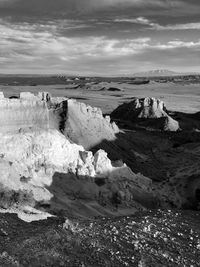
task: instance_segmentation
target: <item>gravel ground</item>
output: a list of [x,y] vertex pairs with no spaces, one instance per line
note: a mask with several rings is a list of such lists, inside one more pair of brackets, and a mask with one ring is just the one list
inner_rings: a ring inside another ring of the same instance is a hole
[[53,218],[43,221],[30,223],[26,223],[18,219],[15,215],[9,214],[0,214],[0,266],[64,266],[73,267],[78,266],[83,267],[114,266],[149,266],[188,266],[193,267],[200,266],[200,231],[199,227],[200,219],[200,213],[193,211],[167,211],[156,210],[139,213],[131,217],[107,218],[83,221],[75,219]]

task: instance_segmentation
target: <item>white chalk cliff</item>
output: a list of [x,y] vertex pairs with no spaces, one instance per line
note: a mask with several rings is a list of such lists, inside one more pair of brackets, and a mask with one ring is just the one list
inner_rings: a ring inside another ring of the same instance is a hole
[[115,139],[115,134],[119,132],[119,130],[115,123],[110,123],[110,116],[103,117],[102,111],[98,108],[94,108],[83,103],[80,103],[75,100],[64,98],[53,98],[47,93],[40,93],[36,96],[30,93],[22,92],[20,95],[19,99],[10,99],[4,98],[2,93],[0,99],[0,132],[13,132],[17,131],[21,128],[30,127],[36,127],[44,129],[56,129],[61,131],[65,136],[70,138],[73,141],[84,146],[84,148],[88,149],[100,143],[105,139],[110,141]]
[[[145,205],[153,201],[152,186],[151,179],[147,178],[140,174],[134,174],[125,164],[118,167],[114,167],[104,151],[100,150],[94,155],[83,147],[72,142],[72,140],[82,141],[86,147],[99,141],[103,138],[115,138],[115,132],[119,131],[116,125],[110,123],[109,118],[103,118],[101,110],[89,107],[71,100],[65,100],[57,98],[53,99],[46,93],[42,93],[37,96],[29,94],[22,94],[19,99],[6,99],[1,94],[0,103],[0,176],[1,204],[4,208],[14,205],[29,205],[33,206],[43,202],[54,205],[57,210],[62,206],[62,209],[69,208],[69,196],[75,196],[85,200],[89,199],[97,202],[101,200],[111,202],[114,194],[120,196],[121,201],[125,200],[131,204],[131,201]],[[97,181],[103,181],[103,185],[99,186]]]
[[115,123],[110,121],[110,117],[106,116],[104,119],[101,109],[90,106],[83,103],[78,102],[75,100],[71,99],[64,101],[57,105],[56,106],[54,113],[58,115],[59,126],[61,131],[65,136],[70,138],[75,143],[83,145],[85,149],[89,149],[105,140],[111,141],[116,139],[115,134],[119,133],[119,129]]

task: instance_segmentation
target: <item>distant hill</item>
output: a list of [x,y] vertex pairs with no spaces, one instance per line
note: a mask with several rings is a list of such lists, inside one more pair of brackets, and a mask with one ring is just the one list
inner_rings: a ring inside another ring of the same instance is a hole
[[168,76],[172,76],[181,75],[183,74],[179,73],[165,69],[161,69],[159,70],[153,70],[145,72],[135,73],[134,76],[137,77],[153,77]]

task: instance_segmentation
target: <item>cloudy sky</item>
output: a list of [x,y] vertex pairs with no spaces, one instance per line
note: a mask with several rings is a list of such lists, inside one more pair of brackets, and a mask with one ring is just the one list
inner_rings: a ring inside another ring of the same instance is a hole
[[31,73],[40,74],[55,73],[89,75],[123,75],[155,69],[167,69],[184,72],[200,72],[200,0],[0,0],[0,73]]

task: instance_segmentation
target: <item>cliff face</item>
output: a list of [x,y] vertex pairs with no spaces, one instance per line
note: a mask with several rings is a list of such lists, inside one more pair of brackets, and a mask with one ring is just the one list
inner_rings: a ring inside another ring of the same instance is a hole
[[30,93],[24,92],[20,94],[19,99],[8,99],[3,97],[3,94],[0,95],[0,132],[15,132],[22,128],[26,128],[31,127],[43,129],[56,129],[61,131],[65,136],[70,138],[74,142],[83,146],[88,149],[99,143],[103,140],[115,140],[115,134],[119,132],[119,130],[115,123],[111,123],[108,115],[105,119],[101,110],[97,108],[94,108],[74,100],[61,98],[53,98],[47,93],[40,93],[36,96]]
[[0,132],[13,132],[25,127],[37,127],[47,129],[49,128],[49,113],[46,102],[39,99],[39,97],[30,97],[24,98],[23,96],[18,99],[8,99],[0,96]]
[[[5,99],[2,94],[0,100],[1,105],[0,110],[0,168],[1,205],[5,208],[12,206],[22,206],[26,205],[37,206],[43,203],[48,204],[51,211],[55,211],[71,209],[71,205],[76,207],[78,201],[94,201],[101,211],[92,208],[92,215],[107,214],[111,212],[112,206],[121,203],[139,208],[146,206],[153,205],[154,197],[152,191],[152,180],[140,174],[133,173],[130,168],[123,164],[118,167],[114,166],[103,150],[99,150],[94,156],[91,151],[86,151],[84,147],[89,147],[99,142],[103,139],[113,140],[116,134],[119,130],[115,124],[110,123],[109,117],[104,118],[100,109],[91,107],[73,100],[56,98],[51,98],[48,93],[40,93],[36,96],[29,93],[22,93],[19,99]],[[106,203],[111,208],[104,208],[98,203]],[[87,210],[89,204],[84,204]],[[80,143],[76,144],[72,141]],[[75,200],[74,205],[72,200]]]
[[87,149],[89,149],[101,142],[102,140],[106,140],[110,141],[116,139],[115,134],[119,132],[119,130],[115,123],[110,123],[110,117],[108,116],[104,118],[102,112],[99,108],[95,108],[73,100],[67,100],[67,109],[66,116],[65,127],[63,131],[64,135],[69,137],[75,143],[83,145]]
[[[36,206],[46,202],[50,206],[51,210],[65,210],[74,197],[76,201],[96,201],[96,203],[102,201],[108,205],[113,205],[117,198],[120,203],[126,203],[126,205],[135,205],[135,207],[153,205],[152,183],[150,179],[139,174],[134,174],[125,164],[120,167],[114,167],[104,151],[100,150],[94,155],[90,151],[85,151],[83,147],[72,143],[56,130],[42,130],[32,131],[31,129],[12,134],[0,134],[0,176],[1,192],[3,191],[4,196],[8,196],[8,207],[14,196],[16,198],[14,205],[29,205]],[[99,186],[98,182],[102,183]]]
[[167,116],[166,109],[164,105],[164,102],[158,99],[152,98],[145,98],[143,99],[136,99],[135,102],[136,109],[138,109],[139,113],[138,118],[158,118],[165,117]]

